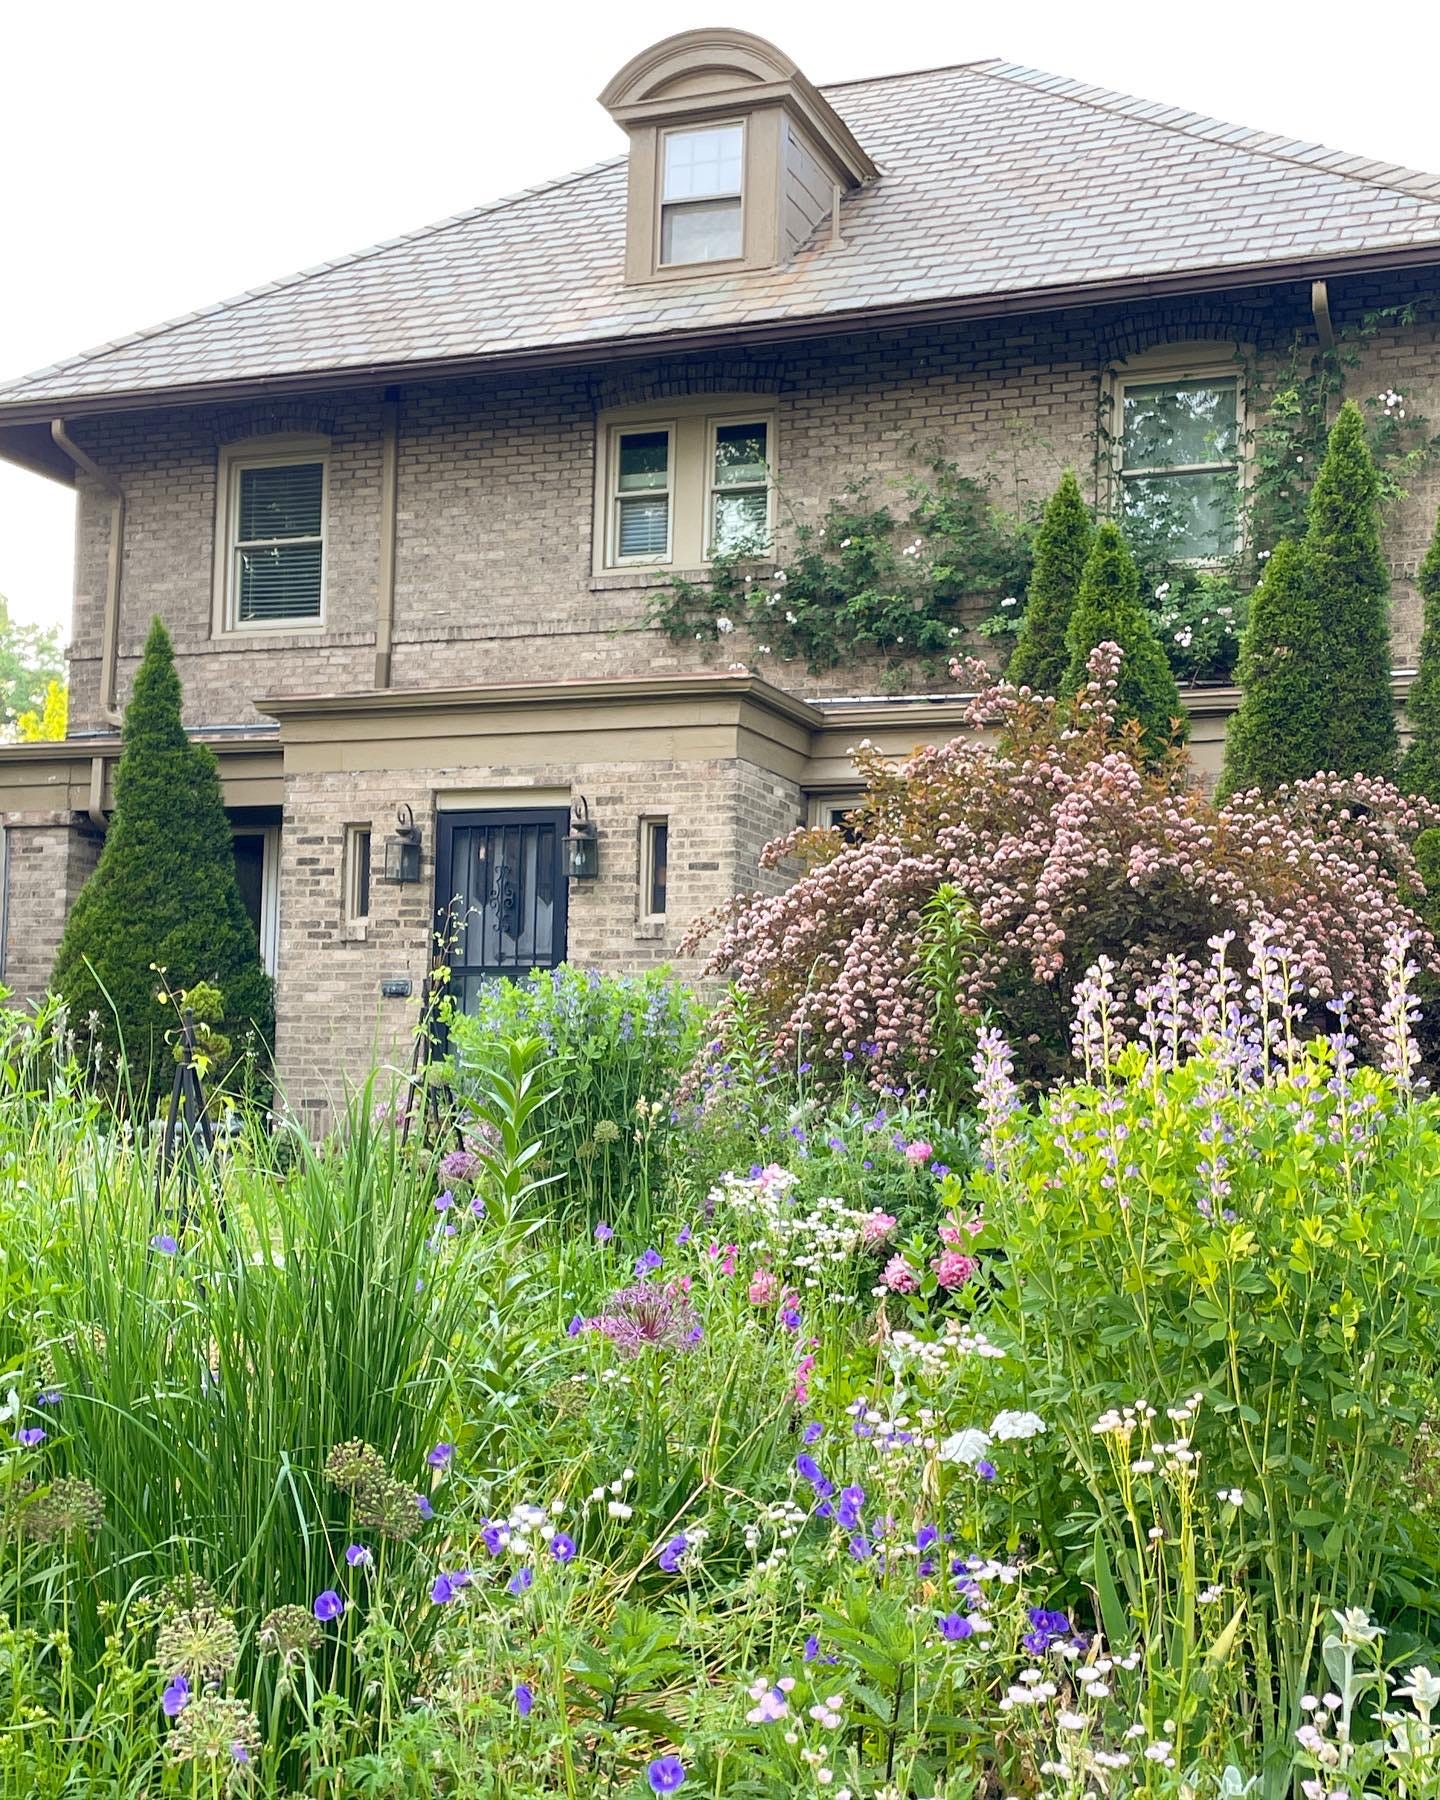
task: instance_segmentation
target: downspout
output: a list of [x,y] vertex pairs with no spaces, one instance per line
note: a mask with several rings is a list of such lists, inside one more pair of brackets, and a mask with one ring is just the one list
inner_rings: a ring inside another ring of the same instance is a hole
[[380,529],[374,686],[377,690],[391,686],[395,593],[398,486],[398,433],[399,389],[391,386],[385,390],[382,406],[381,473],[380,480]]
[[118,631],[125,520],[125,495],[119,483],[105,472],[69,437],[63,419],[52,420],[51,433],[53,441],[75,465],[110,497],[111,513],[104,608],[102,619],[101,674],[101,713],[107,723],[117,726],[122,722],[117,702]]
[[108,823],[103,807],[106,759],[102,753],[92,754],[87,802],[87,815],[92,824],[102,836],[108,831]]
[[1335,336],[1330,311],[1327,281],[1320,279],[1311,282],[1311,298],[1312,314],[1320,346],[1325,350],[1331,350],[1335,344]]

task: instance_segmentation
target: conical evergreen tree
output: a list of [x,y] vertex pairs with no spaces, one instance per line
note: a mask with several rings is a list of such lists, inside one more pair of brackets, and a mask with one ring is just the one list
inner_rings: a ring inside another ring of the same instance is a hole
[[1325,687],[1326,647],[1315,602],[1314,585],[1301,545],[1283,541],[1269,558],[1262,581],[1253,594],[1236,672],[1243,698],[1228,727],[1219,797],[1253,788],[1269,792],[1286,783],[1305,779],[1328,765],[1330,716]]
[[1381,552],[1378,522],[1378,477],[1366,438],[1363,413],[1353,401],[1346,401],[1337,417],[1309,502],[1304,550],[1326,654],[1316,673],[1327,711],[1329,750],[1321,766],[1347,774],[1391,775],[1396,767],[1397,733],[1390,687],[1390,646],[1388,616],[1388,575]]
[[226,1031],[238,1047],[247,1027],[268,1039],[274,1022],[271,984],[261,965],[256,935],[238,889],[230,830],[222,804],[218,767],[210,748],[189,742],[181,720],[181,691],[169,636],[160,620],[153,621],[124,721],[113,816],[98,865],[69,915],[52,978],[80,1030],[93,1017],[98,1040],[111,1052],[123,1046],[136,1101],[152,1100],[169,1087],[175,1063],[163,1034],[177,1023],[172,1010],[157,1003],[158,964],[173,989],[212,982],[223,994]]
[[1423,601],[1423,625],[1417,672],[1408,696],[1407,713],[1412,739],[1401,761],[1399,780],[1403,790],[1440,802],[1440,518],[1419,572],[1417,583]]
[[1114,641],[1123,652],[1117,695],[1117,718],[1140,722],[1148,756],[1158,759],[1176,739],[1185,737],[1188,725],[1171,665],[1141,603],[1139,572],[1119,526],[1109,520],[1099,526],[1086,562],[1067,634],[1069,660],[1061,691],[1066,695],[1077,693],[1087,679],[1087,659],[1101,642]]
[[1074,471],[1066,470],[1056,491],[1047,504],[1035,542],[1035,553],[1023,620],[1007,670],[1007,678],[1017,686],[1028,685],[1037,695],[1060,695],[1070,659],[1066,635],[1094,534],[1094,528]]

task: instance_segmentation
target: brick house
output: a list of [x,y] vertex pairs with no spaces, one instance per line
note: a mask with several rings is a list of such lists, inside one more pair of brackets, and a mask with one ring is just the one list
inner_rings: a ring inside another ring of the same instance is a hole
[[[737,632],[718,649],[647,626],[649,604],[676,572],[701,578],[717,550],[775,545],[857,478],[903,478],[922,438],[1036,501],[1073,465],[1101,508],[1147,491],[1182,497],[1197,560],[1231,551],[1213,494],[1247,481],[1247,389],[1300,341],[1319,348],[1365,319],[1355,391],[1400,390],[1416,413],[1440,416],[1440,179],[1261,134],[995,61],[816,89],[775,47],[739,31],[700,31],[668,39],[627,63],[600,98],[629,139],[625,155],[0,386],[0,453],[79,491],[68,740],[0,749],[4,982],[21,997],[44,991],[66,910],[95,863],[110,801],[120,710],[152,614],[172,630],[192,729],[218,752],[243,884],[278,991],[278,1069],[292,1105],[314,1116],[372,1055],[403,1055],[439,917],[458,900],[458,981],[567,959],[618,971],[668,961],[694,915],[755,882],[760,845],[801,820],[842,810],[856,789],[849,750],[862,736],[896,752],[952,734],[960,716],[952,682],[853,664],[815,676]],[[1440,482],[1426,472],[1389,521],[1398,665],[1412,655],[1418,629],[1412,577],[1440,502]],[[1139,455],[1123,420],[1181,395],[1229,424],[1197,451]],[[1214,769],[1233,690],[1192,693],[1196,763]],[[573,871],[565,840],[577,810],[595,827],[596,872]]]

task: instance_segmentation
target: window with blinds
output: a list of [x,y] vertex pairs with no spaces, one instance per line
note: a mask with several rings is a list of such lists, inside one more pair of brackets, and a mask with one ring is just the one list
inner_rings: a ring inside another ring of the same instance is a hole
[[230,515],[231,542],[229,623],[235,627],[260,627],[320,621],[323,601],[326,468],[323,458],[289,462],[264,461],[232,463]]
[[671,434],[668,428],[618,433],[614,460],[615,476],[613,542],[616,561],[661,560],[668,558],[670,543],[671,463]]

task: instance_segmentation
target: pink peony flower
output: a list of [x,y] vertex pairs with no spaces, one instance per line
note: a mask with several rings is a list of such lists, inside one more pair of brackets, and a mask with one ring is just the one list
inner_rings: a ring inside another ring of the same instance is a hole
[[897,1218],[884,1212],[877,1208],[863,1220],[860,1230],[860,1240],[863,1247],[872,1248],[880,1246],[889,1241],[898,1223]]
[[748,1290],[748,1298],[754,1306],[769,1306],[774,1304],[781,1295],[781,1283],[771,1270],[761,1267],[752,1274]]
[[974,1259],[954,1249],[947,1249],[934,1259],[931,1265],[941,1287],[947,1290],[954,1290],[962,1287],[969,1281],[978,1265]]
[[912,1293],[918,1286],[918,1279],[904,1256],[897,1253],[887,1263],[881,1277],[882,1284],[891,1291],[897,1293]]
[[904,1152],[907,1161],[914,1167],[920,1167],[931,1161],[933,1154],[933,1146],[928,1140],[915,1140],[906,1145]]

